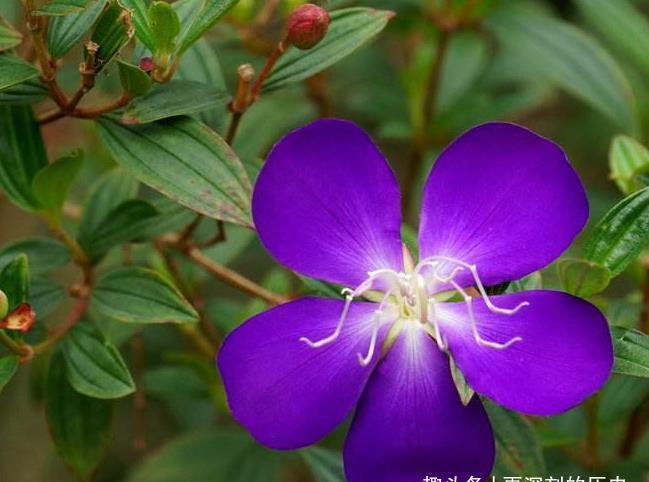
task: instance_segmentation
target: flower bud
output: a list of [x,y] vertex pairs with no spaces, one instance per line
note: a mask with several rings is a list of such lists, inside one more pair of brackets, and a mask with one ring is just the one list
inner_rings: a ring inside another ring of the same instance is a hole
[[36,321],[36,315],[31,306],[26,303],[22,303],[5,317],[0,324],[0,328],[23,332],[28,332]]
[[139,62],[139,65],[140,69],[147,73],[150,73],[155,67],[153,60],[151,57],[142,57]]
[[287,23],[287,42],[300,49],[306,50],[311,48],[318,44],[326,35],[330,19],[328,12],[324,9],[314,4],[307,3],[300,6],[293,11],[289,16]]

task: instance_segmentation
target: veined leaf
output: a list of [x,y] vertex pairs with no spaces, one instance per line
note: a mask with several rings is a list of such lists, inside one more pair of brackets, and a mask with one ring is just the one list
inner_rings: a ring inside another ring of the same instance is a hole
[[67,378],[72,387],[80,393],[95,398],[110,399],[123,397],[135,392],[135,385],[124,360],[116,347],[108,341],[95,325],[89,322],[83,322],[76,325],[66,336],[61,348],[66,364],[67,372]]
[[586,258],[607,267],[611,272],[613,276],[620,274],[639,254],[649,241],[649,188],[645,188],[627,197],[614,206],[595,227],[591,238],[586,247]]
[[89,0],[49,0],[49,1],[37,9],[33,11],[33,15],[54,16],[68,15],[69,14],[82,11],[86,6]]
[[277,63],[266,80],[263,87],[263,92],[269,92],[303,80],[325,69],[350,54],[380,32],[394,15],[392,11],[377,10],[369,8],[355,7],[330,12],[331,21],[326,35],[322,41],[313,48],[308,50],[301,50],[290,46]]
[[47,36],[47,43],[49,52],[53,58],[61,58],[73,47],[79,43],[95,22],[104,9],[108,0],[90,0],[84,10],[63,16],[59,16],[51,19],[48,25]]
[[623,375],[649,378],[649,335],[643,333],[637,330],[628,329],[615,326],[611,328],[613,336],[615,355],[615,359],[614,372]]
[[184,7],[190,9],[191,13],[188,18],[183,21],[183,25],[177,43],[179,53],[182,53],[205,34],[224,14],[238,2],[238,0],[185,0]]
[[621,191],[626,195],[638,190],[642,187],[638,181],[634,179],[639,173],[647,172],[649,169],[649,152],[644,146],[634,139],[628,136],[620,135],[614,138],[611,144],[609,155],[609,162],[612,178],[616,183]]
[[14,355],[0,355],[0,393],[16,372],[19,362],[18,357]]
[[0,91],[0,105],[12,105],[29,104],[34,103],[44,98],[49,92],[48,88],[38,79],[31,79]]
[[182,80],[173,80],[167,83],[158,85],[146,95],[134,100],[122,116],[121,121],[126,124],[144,124],[171,117],[190,114],[225,105],[231,99],[227,91],[217,89],[210,85],[197,82]]
[[519,7],[518,2],[510,2],[487,18],[486,26],[495,33],[503,49],[511,55],[515,56],[519,63],[531,73],[547,80],[587,103],[608,117],[626,132],[632,132],[638,127],[632,92],[627,80],[622,71],[613,58],[592,38],[568,23],[545,16],[533,14],[528,9]]
[[144,44],[149,51],[153,52],[155,48],[148,16],[148,7],[145,0],[121,0],[122,5],[129,9],[132,14],[132,20],[135,27],[135,34],[138,40]]
[[82,480],[88,480],[102,459],[108,447],[111,421],[111,402],[88,397],[79,393],[71,387],[67,379],[65,362],[62,354],[57,350],[50,361],[45,390],[45,412],[52,439],[60,456],[67,466]]
[[39,76],[39,71],[31,64],[20,58],[9,54],[5,53],[0,55],[0,91],[4,90],[35,78]]
[[98,46],[94,59],[95,70],[99,71],[113,59],[122,49],[134,34],[134,29],[132,23],[130,10],[125,8],[118,2],[113,2],[108,4],[107,8],[101,13],[90,40]]
[[32,278],[30,285],[30,294],[29,301],[39,319],[43,319],[51,314],[61,305],[62,301],[66,299],[66,293],[64,288],[60,283],[44,278]]
[[118,59],[118,61],[120,80],[123,90],[134,97],[145,95],[151,89],[153,82],[149,75],[137,66]]
[[557,267],[562,286],[565,291],[580,297],[588,297],[596,294],[604,290],[609,284],[611,277],[611,273],[608,268],[596,262],[575,258],[564,258],[557,263]]
[[305,461],[310,469],[316,481],[317,482],[345,482],[345,479],[341,454],[335,452],[331,450],[316,446],[314,446],[298,452]]
[[22,41],[22,34],[15,29],[0,16],[0,52],[11,49],[19,45]]
[[0,288],[5,294],[8,300],[8,311],[12,311],[20,304],[28,301],[30,284],[29,279],[28,259],[25,254],[20,254],[5,266],[0,272]]
[[91,309],[110,318],[129,323],[160,323],[173,322],[182,323],[198,321],[198,314],[192,306],[174,286],[155,272],[144,268],[129,267],[115,270],[105,275],[99,279],[93,291],[90,304]]
[[58,241],[48,238],[30,237],[18,240],[3,246],[0,249],[0,270],[4,267],[20,254],[25,254],[29,261],[30,271],[36,273],[46,273],[67,265],[71,258],[70,253],[67,247]]
[[196,211],[214,218],[246,226],[250,226],[249,203],[251,187],[243,166],[230,147],[214,132],[199,122],[189,118],[174,118],[146,125],[126,126],[110,118],[99,118],[99,132],[105,144],[115,160],[143,183]]
[[32,183],[32,190],[41,208],[51,220],[58,222],[61,210],[69,190],[81,167],[83,158],[83,151],[77,150],[66,156],[61,158],[40,170],[35,176]]

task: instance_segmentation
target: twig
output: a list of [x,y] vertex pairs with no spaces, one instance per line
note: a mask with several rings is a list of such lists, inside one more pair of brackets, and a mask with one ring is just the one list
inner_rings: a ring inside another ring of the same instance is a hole
[[5,331],[0,329],[0,344],[4,345],[8,349],[13,353],[19,357],[21,362],[27,361],[31,359],[34,353],[34,352],[31,346],[23,342],[19,342],[10,337]]

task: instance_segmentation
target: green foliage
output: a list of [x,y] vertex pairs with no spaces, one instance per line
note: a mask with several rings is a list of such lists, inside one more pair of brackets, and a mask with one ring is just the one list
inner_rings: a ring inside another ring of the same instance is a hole
[[334,452],[328,449],[315,446],[299,452],[313,474],[316,482],[344,482],[345,478],[340,454]]
[[621,191],[627,195],[640,189],[642,186],[636,178],[639,174],[646,173],[649,169],[649,151],[641,144],[634,139],[628,136],[621,135],[615,137],[611,145],[609,156],[609,162],[612,178],[616,183]]
[[636,330],[630,330],[620,327],[612,327],[615,351],[615,364],[614,371],[619,374],[640,377],[649,378],[649,335]]
[[8,310],[10,311],[14,309],[20,304],[28,301],[30,284],[29,279],[29,275],[28,260],[26,255],[20,254],[5,266],[0,272],[0,288],[5,294],[8,300]]
[[67,368],[62,353],[56,352],[50,361],[45,390],[45,412],[51,435],[57,450],[62,459],[78,478],[83,481],[88,480],[102,459],[108,447],[112,414],[110,401],[101,400],[83,395],[74,390],[68,381]]
[[566,258],[557,263],[560,279],[564,290],[579,297],[589,297],[603,291],[608,285],[611,278],[611,274],[608,268],[595,262],[574,258]]
[[175,51],[175,41],[180,32],[181,25],[177,14],[171,5],[162,1],[153,1],[150,5],[148,11],[148,17],[154,49],[153,50],[156,57],[168,57]]
[[21,254],[25,254],[29,261],[30,271],[34,273],[46,273],[62,267],[69,263],[70,259],[70,254],[66,246],[59,242],[49,238],[39,237],[33,237],[29,238],[23,238],[14,242],[5,245],[0,248],[0,270],[6,266],[15,258]]
[[22,42],[22,35],[12,26],[8,23],[0,16],[0,52],[12,49],[17,46]]
[[[100,15],[91,37],[91,42],[97,46],[98,50],[93,54],[94,66],[96,71],[103,69],[119,52],[125,44],[129,41],[133,34],[130,11],[122,7],[119,1],[115,0],[109,2],[107,7]],[[91,55],[88,51],[85,56]]]
[[66,54],[77,44],[82,40],[84,36],[90,29],[104,9],[109,0],[90,0],[84,10],[63,16],[56,17],[49,22],[47,34],[47,44],[49,52],[53,58],[61,58]]
[[189,14],[182,28],[178,42],[178,48],[181,53],[185,51],[195,42],[200,38],[225,14],[236,4],[238,0],[214,0],[210,1],[202,0],[184,0],[179,3],[179,8],[187,9]]
[[67,380],[74,389],[84,395],[95,398],[104,399],[110,399],[123,397],[135,392],[135,385],[124,360],[119,352],[92,323],[86,322],[77,325],[70,331],[61,347],[67,370]]
[[81,167],[83,158],[83,151],[77,150],[47,166],[40,170],[34,177],[32,184],[32,189],[34,196],[38,202],[41,209],[49,219],[56,223],[59,222],[60,213],[70,188]]
[[249,208],[250,185],[242,165],[234,152],[218,135],[197,121],[182,117],[140,126],[127,126],[108,118],[101,118],[98,123],[100,135],[114,158],[126,169],[142,182],[163,193],[180,203],[198,212],[214,218],[246,226],[250,225]]
[[4,355],[0,357],[0,394],[6,385],[11,379],[17,370],[19,361],[17,356],[13,355]]
[[192,306],[173,285],[155,272],[147,269],[134,267],[128,267],[115,270],[103,276],[98,280],[91,297],[91,309],[99,314],[127,323],[192,323],[198,321],[198,314]]
[[40,15],[48,15],[53,16],[66,15],[82,11],[88,3],[88,0],[50,0],[32,13],[37,16]]
[[121,60],[118,60],[120,79],[123,90],[134,97],[143,96],[151,89],[153,83],[149,75],[137,66]]
[[0,92],[14,86],[35,78],[39,75],[39,71],[29,63],[13,55],[5,53],[6,54],[0,54]]

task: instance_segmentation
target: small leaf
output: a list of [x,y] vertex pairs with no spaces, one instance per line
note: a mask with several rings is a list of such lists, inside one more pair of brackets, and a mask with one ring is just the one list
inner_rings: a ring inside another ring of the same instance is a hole
[[613,2],[606,0],[577,0],[576,3],[588,23],[594,27],[599,34],[603,36],[607,43],[633,62],[643,70],[645,75],[649,75],[649,59],[646,54],[649,47],[649,23],[644,15],[630,2],[626,0],[617,0]]
[[294,47],[289,47],[286,52],[279,60],[264,83],[263,92],[269,92],[306,79],[334,64],[360,47],[386,27],[388,20],[394,16],[394,12],[358,7],[332,11],[330,15],[331,21],[326,35],[320,43],[310,50],[300,50]]
[[642,187],[635,178],[639,173],[644,172],[649,168],[649,152],[644,146],[634,139],[623,135],[619,135],[614,138],[610,148],[609,161],[612,179],[615,181],[621,191],[626,195],[636,191]]
[[536,434],[530,423],[520,415],[505,409],[493,403],[485,401],[484,405],[493,427],[497,451],[497,467],[508,475],[538,475],[545,474],[545,463],[541,446]]
[[574,258],[566,258],[561,260],[557,263],[557,267],[562,286],[565,291],[579,297],[589,297],[603,291],[609,284],[611,277],[611,273],[608,268],[596,262]]
[[135,34],[138,40],[144,44],[149,51],[153,52],[155,48],[153,37],[149,23],[148,12],[148,7],[145,0],[121,0],[121,4],[131,11],[132,15],[132,21],[135,28]]
[[110,171],[104,174],[91,186],[79,227],[78,239],[81,246],[89,246],[91,237],[101,226],[109,214],[119,205],[135,196],[138,188],[138,183],[134,178],[123,170],[118,168]]
[[249,202],[251,187],[243,166],[230,147],[217,134],[201,123],[189,118],[175,118],[145,125],[127,126],[120,124],[109,118],[100,118],[98,126],[101,137],[115,160],[142,182],[189,208],[210,217],[250,227]]
[[0,54],[0,91],[4,90],[35,78],[39,76],[39,71],[31,64],[16,56],[5,53],[6,54]]
[[299,453],[305,461],[310,469],[314,477],[316,482],[345,482],[345,479],[342,458],[340,454],[331,450],[316,446],[314,446],[300,451]]
[[30,104],[41,100],[48,94],[49,90],[38,78],[29,80],[0,91],[0,104],[18,105],[23,104]]
[[616,276],[626,269],[629,264],[633,261],[647,244],[649,240],[649,188],[645,188],[627,197],[614,206],[595,227],[592,235],[586,247],[586,258],[607,267],[611,271],[612,276]]
[[27,258],[24,254],[20,254],[4,267],[0,273],[0,288],[5,294],[8,300],[8,311],[12,311],[19,305],[28,301],[29,295],[29,275],[28,262]]
[[122,116],[121,121],[126,124],[144,124],[171,117],[190,114],[225,105],[230,99],[228,92],[217,89],[209,85],[197,82],[180,80],[173,80],[167,83],[155,86],[149,94],[133,101]]
[[48,49],[52,57],[56,59],[61,58],[83,39],[85,35],[95,22],[106,6],[109,0],[90,0],[87,4],[86,8],[82,11],[52,18],[48,24],[47,35],[47,41]]
[[52,439],[60,456],[67,466],[82,480],[89,480],[91,475],[102,460],[109,444],[110,429],[112,414],[110,401],[93,398],[82,395],[72,388],[67,379],[65,362],[61,353],[58,351],[51,357],[45,389],[45,412]]
[[0,185],[4,190],[7,197],[20,207],[27,210],[36,210],[39,206],[32,192],[32,181],[37,172],[48,165],[47,159],[39,127],[35,119],[31,106],[16,106],[0,106]]
[[92,309],[111,318],[130,323],[163,323],[172,322],[181,323],[198,321],[198,314],[192,306],[173,285],[152,270],[129,267],[115,270],[100,278],[93,292],[90,305]]
[[135,385],[127,366],[117,348],[108,341],[95,325],[89,322],[83,322],[76,325],[66,336],[61,348],[65,359],[67,370],[67,379],[74,389],[80,393],[94,398],[107,399],[120,398],[135,392]]
[[24,254],[28,256],[30,271],[34,273],[46,273],[69,264],[71,258],[70,253],[67,247],[58,241],[49,238],[33,237],[21,239],[8,244],[0,248],[0,269],[3,268],[19,255]]
[[51,0],[39,8],[33,11],[33,15],[37,16],[41,15],[48,16],[60,16],[82,11],[86,6],[89,0]]
[[613,371],[618,374],[645,378],[649,378],[649,335],[636,330],[613,326],[611,329],[613,337],[615,356],[615,363]]
[[183,52],[199,39],[231,8],[236,4],[238,0],[188,0],[179,3],[183,3],[186,8],[191,8],[191,12],[188,18],[183,21],[183,26],[177,43],[179,53]]
[[137,66],[118,59],[118,61],[120,80],[123,90],[133,97],[143,96],[151,89],[153,82],[149,75]]
[[19,362],[18,357],[14,355],[2,355],[0,358],[0,393],[11,379],[15,373],[17,369]]
[[634,106],[633,93],[623,72],[614,59],[601,46],[597,41],[569,23],[538,14],[518,4],[524,2],[508,2],[487,18],[486,26],[495,34],[504,50],[515,58],[522,68],[528,72],[552,83],[585,102],[605,115],[626,132],[633,132],[637,127],[637,116]]
[[175,40],[180,32],[180,22],[177,14],[171,5],[162,1],[153,1],[149,7],[148,11],[148,15],[154,47],[153,51],[156,57],[160,56],[167,57],[175,50]]
[[[130,10],[123,8],[119,2],[111,2],[99,17],[93,33],[91,37],[91,41],[98,46],[94,59],[94,67],[97,72],[110,62],[121,50],[134,34]],[[85,55],[89,55],[87,51]]]
[[85,233],[85,237],[80,240],[81,245],[94,262],[99,260],[106,252],[112,248],[133,240],[141,236],[144,231],[149,228],[149,221],[158,216],[159,212],[149,203],[141,200],[129,200],[119,205],[109,212],[94,231]]
[[22,34],[16,30],[7,22],[0,16],[0,52],[7,50],[12,49],[19,45],[22,41]]
[[280,482],[280,462],[284,457],[281,452],[274,452],[259,446],[246,434],[238,430],[211,430],[206,432],[184,436],[168,444],[144,461],[126,481],[131,482],[194,482],[219,481],[236,482]]
[[83,158],[83,151],[77,150],[66,156],[61,158],[40,170],[35,176],[32,183],[32,190],[41,208],[49,218],[58,223],[59,216],[69,190],[81,167]]

